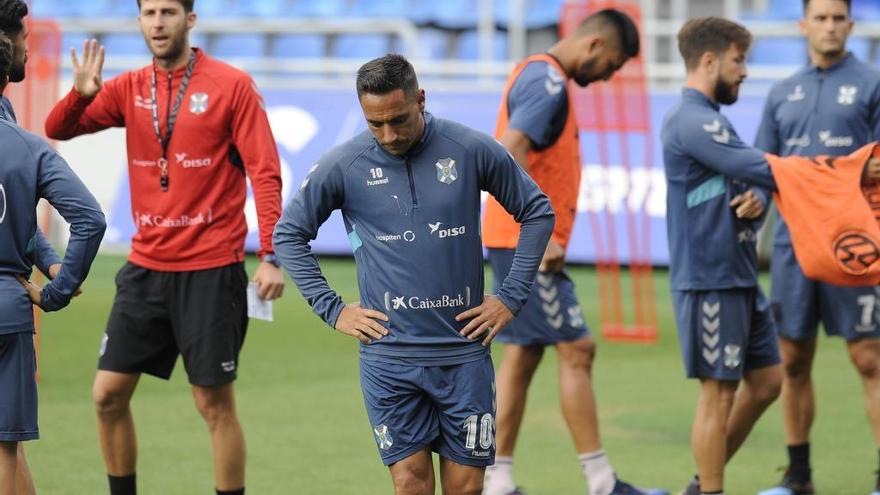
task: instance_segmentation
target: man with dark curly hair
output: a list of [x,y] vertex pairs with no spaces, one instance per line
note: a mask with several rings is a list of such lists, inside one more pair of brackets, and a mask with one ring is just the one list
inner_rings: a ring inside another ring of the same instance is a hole
[[[28,6],[24,0],[0,0],[0,32],[7,41],[10,52],[6,61],[8,65],[4,71],[3,86],[11,82],[20,82],[24,80],[26,73],[28,30],[24,20],[28,13]],[[52,279],[57,275],[61,267],[61,262],[57,255],[38,228],[32,246],[36,247],[28,253],[28,257],[34,262],[43,274]],[[17,478],[17,495],[28,495],[36,493],[24,455],[23,448],[19,442]],[[16,122],[16,116],[10,100],[0,92],[0,119]]]

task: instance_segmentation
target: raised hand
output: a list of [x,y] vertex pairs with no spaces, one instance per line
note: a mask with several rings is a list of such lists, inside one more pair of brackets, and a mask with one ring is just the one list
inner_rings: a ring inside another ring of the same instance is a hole
[[91,98],[95,97],[102,87],[102,70],[105,57],[105,47],[99,46],[96,39],[84,40],[83,46],[82,61],[80,62],[77,56],[75,48],[70,49],[73,68],[74,85],[77,92],[82,96],[86,98]]

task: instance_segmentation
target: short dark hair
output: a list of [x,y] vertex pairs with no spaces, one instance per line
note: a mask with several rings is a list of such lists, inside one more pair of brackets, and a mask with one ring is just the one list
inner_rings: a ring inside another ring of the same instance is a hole
[[751,33],[743,26],[735,22],[718,17],[699,17],[687,21],[678,33],[678,47],[688,70],[692,70],[697,67],[703,54],[707,52],[712,52],[719,55],[725,52],[733,45],[745,51],[749,49],[752,39]]
[[383,95],[398,89],[402,90],[408,96],[414,96],[418,94],[419,85],[415,71],[412,65],[404,56],[397,54],[388,54],[382,57],[371,60],[359,68],[356,82],[358,98],[365,94]]
[[[188,13],[192,12],[194,10],[194,6],[195,0],[177,0],[183,7],[185,12]],[[141,0],[137,0],[138,9],[142,8],[141,7]]]
[[611,29],[616,33],[622,51],[629,59],[638,56],[640,49],[640,38],[638,30],[635,24],[629,16],[619,10],[611,9],[605,9],[597,12],[586,18],[580,25],[576,31],[576,35],[581,36],[594,33],[606,29]]
[[28,13],[28,7],[26,2],[22,0],[0,0],[0,31],[8,35],[14,35],[20,32],[24,26],[23,19]]
[[13,56],[14,49],[12,41],[4,34],[0,32],[0,84],[4,83],[9,75],[13,64],[14,54]]
[[[806,14],[806,12],[811,0],[803,0],[803,4],[804,14]],[[840,0],[838,1],[843,1],[847,6],[848,13],[849,12],[851,12],[851,0]]]

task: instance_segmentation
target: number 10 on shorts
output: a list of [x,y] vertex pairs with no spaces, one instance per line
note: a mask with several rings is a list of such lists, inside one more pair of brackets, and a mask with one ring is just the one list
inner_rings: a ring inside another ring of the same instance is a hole
[[464,427],[466,434],[465,448],[473,450],[476,446],[478,437],[480,448],[486,450],[494,446],[495,438],[495,429],[494,418],[491,413],[486,413],[481,416],[475,414],[470,416],[465,420]]

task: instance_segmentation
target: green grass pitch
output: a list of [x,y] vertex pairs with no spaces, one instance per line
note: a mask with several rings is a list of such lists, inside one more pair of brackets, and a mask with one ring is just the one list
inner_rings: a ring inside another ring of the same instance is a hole
[[[314,316],[291,283],[275,309],[276,323],[251,322],[241,361],[237,388],[238,407],[248,443],[247,488],[251,494],[379,494],[392,492],[387,470],[380,463],[358,386],[357,341],[334,332]],[[600,338],[594,377],[605,447],[620,476],[638,484],[680,489],[695,471],[688,442],[697,386],[683,378],[665,271],[656,275],[661,341],[655,346],[604,343]],[[87,495],[107,493],[104,469],[97,442],[91,387],[100,341],[114,293],[114,275],[124,259],[104,255],[97,260],[82,295],[65,312],[43,315],[40,398],[41,440],[25,445],[39,493]],[[143,376],[133,402],[139,444],[138,477],[141,494],[189,495],[214,493],[208,433],[194,406],[181,362],[170,382]],[[861,385],[847,358],[842,340],[821,338],[814,372],[819,406],[813,437],[814,476],[818,490],[827,495],[869,494],[878,457],[864,411]],[[586,492],[572,445],[559,412],[554,352],[548,352],[534,381],[516,459],[517,479],[531,495],[577,494]],[[786,463],[779,407],[773,405],[727,470],[727,494],[751,494],[779,480],[778,467]],[[352,261],[327,258],[321,262],[331,284],[349,301],[358,298]],[[589,324],[598,326],[597,280],[592,268],[572,268],[572,272]],[[496,364],[502,350],[495,349]]]

